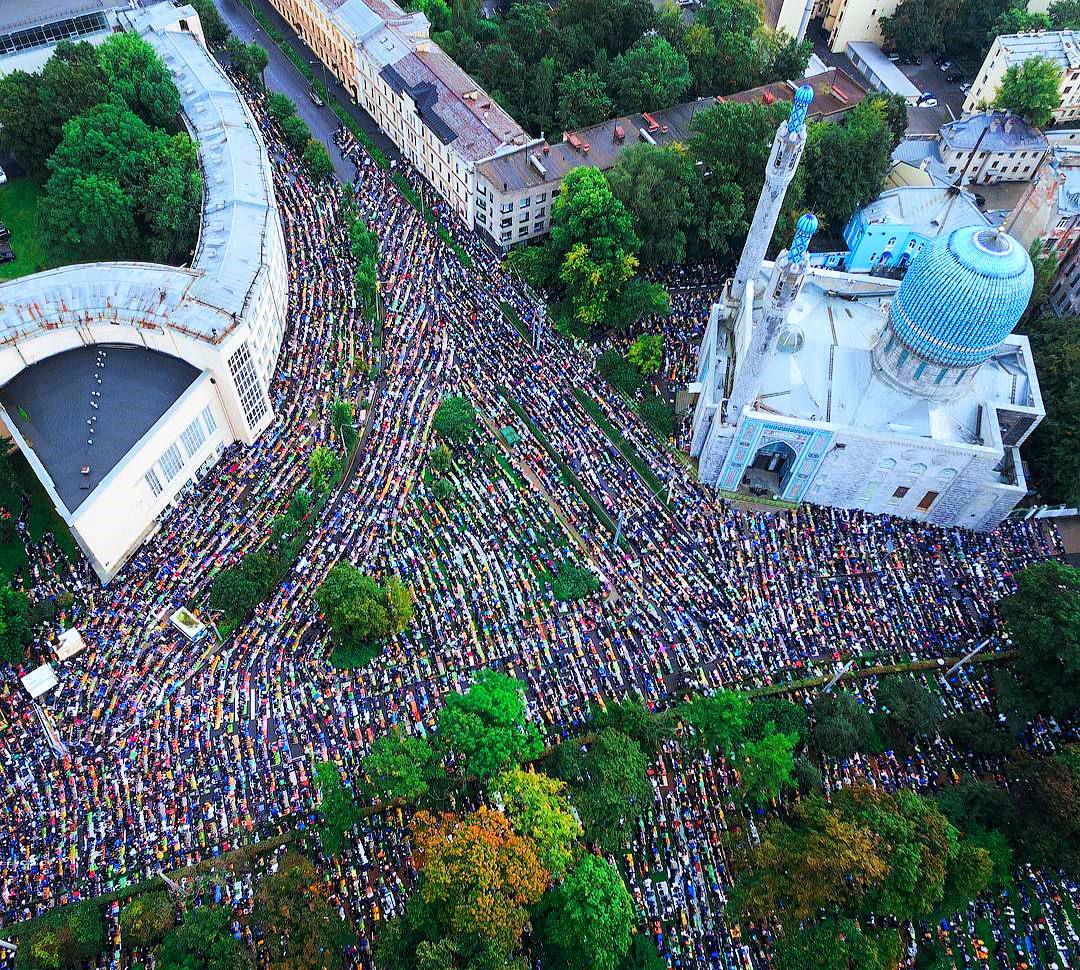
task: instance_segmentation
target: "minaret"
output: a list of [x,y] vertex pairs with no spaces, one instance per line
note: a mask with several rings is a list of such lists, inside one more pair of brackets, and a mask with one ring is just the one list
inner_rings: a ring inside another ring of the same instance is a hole
[[813,87],[803,85],[796,89],[789,118],[777,130],[765,173],[765,181],[744,246],[729,296],[734,305],[740,304],[748,280],[755,279],[773,235],[781,207],[788,187],[793,178],[803,151],[806,139],[806,117],[814,96]]
[[810,240],[818,228],[818,221],[814,215],[807,213],[799,218],[791,246],[780,254],[775,262],[762,305],[754,313],[751,337],[742,360],[736,360],[736,372],[734,382],[725,413],[725,422],[732,427],[738,424],[744,407],[752,405],[756,400],[763,371],[767,361],[776,350],[777,341],[790,310],[802,287],[808,264],[807,252]]

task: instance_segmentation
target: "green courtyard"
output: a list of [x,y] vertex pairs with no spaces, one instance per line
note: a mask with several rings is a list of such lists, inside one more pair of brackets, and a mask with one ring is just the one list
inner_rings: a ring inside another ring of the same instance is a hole
[[11,232],[9,242],[16,256],[15,261],[0,264],[0,280],[11,279],[49,268],[38,233],[36,217],[40,188],[31,178],[17,178],[0,186],[0,219]]

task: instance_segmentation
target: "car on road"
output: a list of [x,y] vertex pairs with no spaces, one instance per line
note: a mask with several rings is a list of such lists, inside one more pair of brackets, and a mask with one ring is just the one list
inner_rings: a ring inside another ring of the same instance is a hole
[[924,92],[917,100],[916,106],[921,107],[936,107],[938,103],[937,97],[931,92]]
[[953,62],[949,60],[946,60],[940,63],[939,68],[942,72],[948,73],[953,66]]
[[316,92],[311,88],[308,93],[310,99],[315,106],[320,108],[324,106],[324,102]]

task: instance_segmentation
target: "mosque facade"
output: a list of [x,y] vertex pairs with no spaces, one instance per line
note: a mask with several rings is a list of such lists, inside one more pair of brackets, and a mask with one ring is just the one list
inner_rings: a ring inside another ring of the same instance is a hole
[[942,525],[992,531],[1028,492],[1018,449],[1045,415],[1028,339],[1012,333],[1026,306],[1034,283],[1028,252],[1010,236],[984,226],[965,226],[937,238],[916,256],[902,281],[812,267],[806,250],[818,223],[809,213],[799,220],[793,242],[772,263],[763,258],[805,141],[805,113],[813,92],[806,89],[777,133],[767,167],[765,185],[736,276],[710,316],[698,356],[691,447],[702,481],[726,491],[898,515]]

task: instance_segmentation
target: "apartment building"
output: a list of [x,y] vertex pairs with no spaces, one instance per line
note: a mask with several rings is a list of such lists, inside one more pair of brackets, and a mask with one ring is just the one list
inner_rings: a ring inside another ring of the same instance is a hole
[[430,38],[430,24],[421,12],[406,12],[390,0],[270,0],[274,7],[293,27],[415,167],[451,205],[470,230],[475,227],[476,164],[506,152],[519,150],[535,141]]
[[1007,111],[988,111],[971,115],[942,126],[940,130],[940,154],[948,176],[957,178],[961,185],[1030,181],[1047,153],[1049,144],[1042,132]]
[[578,166],[590,166],[605,171],[613,167],[626,147],[641,142],[664,146],[688,141],[693,115],[723,101],[772,103],[791,100],[798,86],[808,84],[816,91],[809,116],[813,120],[838,117],[867,97],[867,88],[837,68],[797,81],[776,83],[722,97],[696,99],[664,110],[616,117],[596,125],[563,134],[562,141],[550,142],[539,140],[516,150],[504,151],[476,165],[476,228],[487,236],[490,244],[503,251],[549,233],[552,205],[565,175]]
[[1063,30],[1031,32],[999,36],[990,48],[965,100],[963,109],[966,114],[994,101],[1005,73],[1009,67],[1021,65],[1031,57],[1041,56],[1057,63],[1062,71],[1059,106],[1054,112],[1054,121],[1058,123],[1080,119],[1080,32]]
[[813,16],[822,16],[822,25],[827,37],[829,49],[834,53],[845,53],[849,42],[872,42],[880,46],[884,39],[880,24],[880,18],[892,16],[901,0],[823,0],[815,5]]

